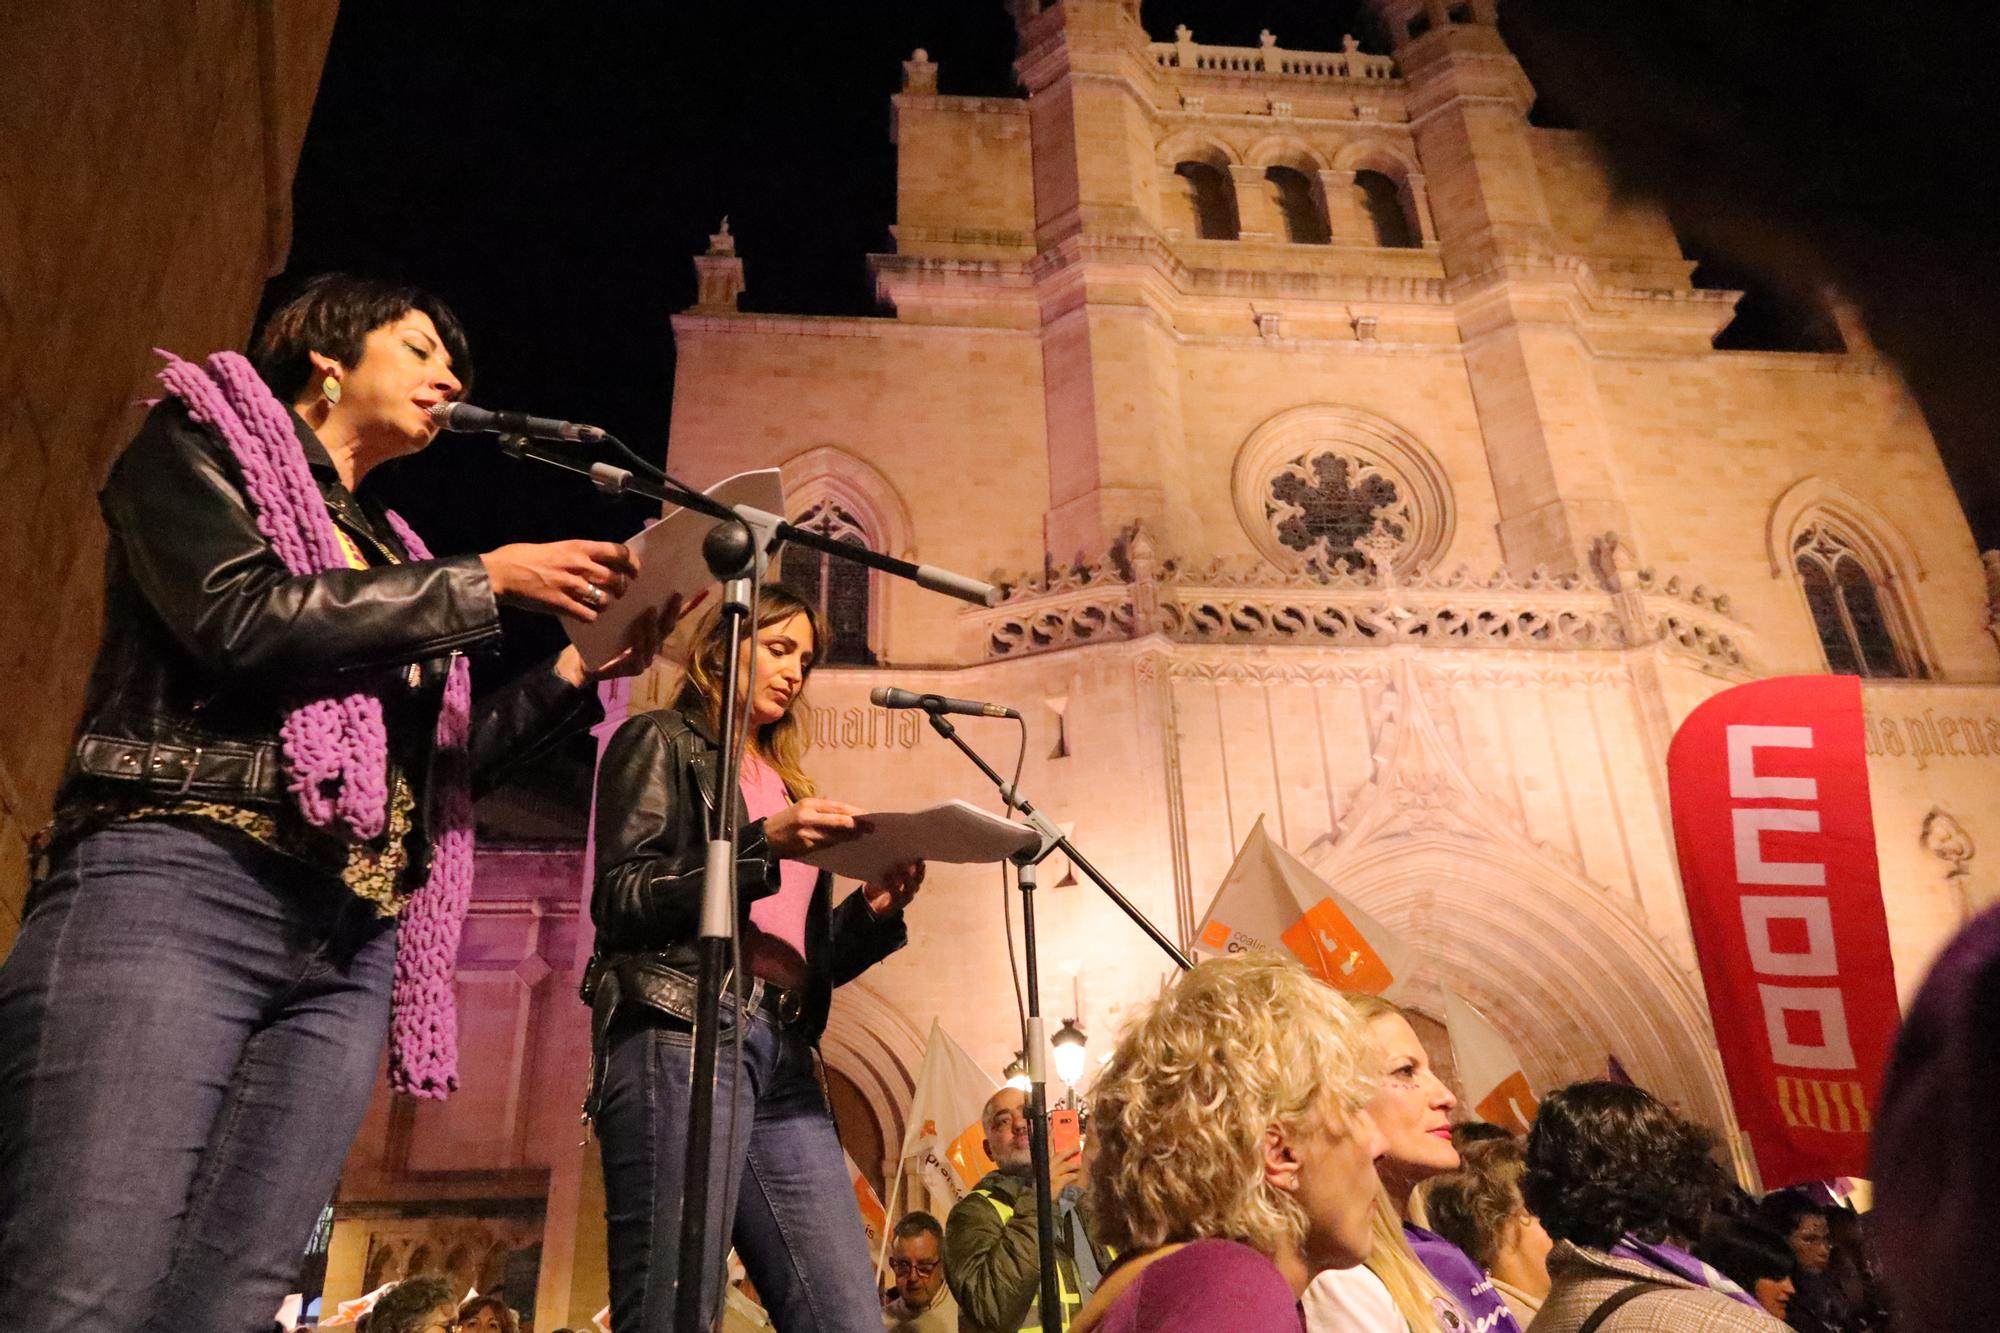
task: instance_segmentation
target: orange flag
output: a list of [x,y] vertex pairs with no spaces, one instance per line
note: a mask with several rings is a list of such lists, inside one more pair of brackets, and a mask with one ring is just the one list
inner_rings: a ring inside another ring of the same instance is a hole
[[907,1165],[913,1157],[933,1211],[946,1210],[995,1167],[985,1149],[981,1117],[987,1100],[999,1086],[934,1020],[916,1085],[900,1160]]
[[1261,816],[1246,838],[1198,930],[1197,948],[1220,955],[1260,948],[1285,948],[1331,985],[1345,992],[1387,993],[1412,971],[1412,954],[1391,931],[1337,892],[1266,834]]
[[842,1151],[849,1172],[851,1185],[867,1232],[871,1250],[879,1249],[888,1231],[888,1221],[885,1208],[879,1196],[849,1155]]
[[1539,1106],[1519,1061],[1503,1036],[1462,998],[1449,990],[1444,991],[1446,1024],[1461,1086],[1478,1117],[1518,1135],[1527,1133]]
[[396,1285],[393,1280],[360,1297],[338,1304],[332,1317],[321,1320],[319,1327],[354,1324],[363,1314],[369,1313],[377,1302]]

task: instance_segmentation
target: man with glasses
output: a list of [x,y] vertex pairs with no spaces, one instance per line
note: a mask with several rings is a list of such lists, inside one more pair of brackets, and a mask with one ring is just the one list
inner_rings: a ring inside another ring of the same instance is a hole
[[892,1232],[890,1268],[895,1280],[897,1296],[884,1310],[885,1326],[891,1333],[958,1333],[959,1309],[947,1285],[942,1252],[943,1232],[937,1219],[925,1211],[906,1213]]

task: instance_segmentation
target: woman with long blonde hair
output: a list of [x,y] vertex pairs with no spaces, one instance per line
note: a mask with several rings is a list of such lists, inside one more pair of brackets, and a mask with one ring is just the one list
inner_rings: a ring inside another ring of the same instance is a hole
[[1412,1199],[1419,1183],[1458,1168],[1461,1160],[1451,1138],[1449,1117],[1457,1098],[1432,1069],[1427,1053],[1401,1008],[1381,997],[1357,994],[1347,999],[1366,1023],[1378,1061],[1379,1084],[1367,1108],[1386,1139],[1386,1149],[1375,1165],[1379,1181],[1373,1219],[1374,1246],[1365,1267],[1323,1274],[1307,1292],[1304,1307],[1310,1333],[1520,1333],[1520,1327],[1489,1279],[1461,1249],[1411,1221]]
[[[737,915],[746,1000],[724,997],[708,1234],[717,1249],[732,1240],[778,1328],[874,1333],[882,1326],[865,1233],[816,1065],[832,991],[906,942],[903,912],[924,876],[921,862],[896,868],[834,905],[831,876],[793,858],[854,837],[865,823],[858,807],[817,796],[801,764],[807,743],[798,704],[827,630],[813,610],[782,585],[765,586],[737,682],[750,733],[738,792],[721,794],[719,718],[729,644],[717,605],[698,624],[687,677],[673,707],[632,716],[612,737],[599,768],[593,918],[599,933],[585,989],[594,1011],[592,1113],[603,1153],[613,1323],[623,1333],[663,1333],[673,1321],[690,1090],[698,926],[704,887],[708,812],[726,797],[738,808]],[[723,1292],[711,1281],[702,1299],[707,1323],[718,1314]]]

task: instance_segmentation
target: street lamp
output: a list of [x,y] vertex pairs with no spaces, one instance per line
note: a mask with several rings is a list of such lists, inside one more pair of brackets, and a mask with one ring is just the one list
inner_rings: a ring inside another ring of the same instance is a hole
[[1069,1018],[1051,1039],[1054,1061],[1058,1075],[1070,1089],[1072,1094],[1085,1069],[1087,1038],[1075,1018]]
[[1031,1083],[1023,1053],[1017,1052],[1014,1059],[1003,1069],[1003,1082],[1004,1086],[1026,1092],[1030,1091]]

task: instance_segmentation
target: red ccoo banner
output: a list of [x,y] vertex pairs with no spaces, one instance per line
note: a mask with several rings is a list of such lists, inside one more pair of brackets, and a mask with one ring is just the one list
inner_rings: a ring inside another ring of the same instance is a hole
[[1869,802],[1859,681],[1851,676],[1777,678],[1732,688],[1699,706],[1675,734],[1668,760],[1673,822],[1692,929],[1736,1115],[1750,1139],[1766,1188],[1819,1178],[1867,1174],[1868,1138],[1885,1065],[1899,1018]]

